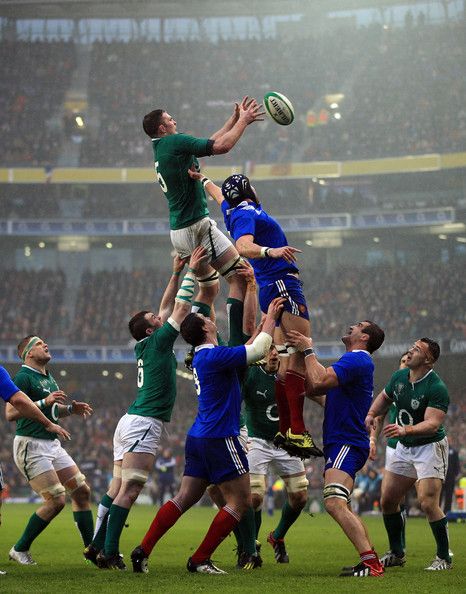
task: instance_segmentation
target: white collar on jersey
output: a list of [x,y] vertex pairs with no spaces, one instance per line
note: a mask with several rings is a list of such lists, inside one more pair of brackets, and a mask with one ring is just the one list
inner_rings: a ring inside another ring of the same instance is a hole
[[430,370],[426,372],[426,374],[417,380],[413,382],[410,380],[409,380],[411,384],[415,384],[420,382],[424,380],[430,373],[434,371],[435,370],[431,369]]
[[40,371],[28,365],[24,364],[20,367],[24,367],[33,371],[43,376],[46,375],[48,375],[48,372],[43,373]]
[[260,205],[254,204],[256,203],[251,203],[246,200],[244,200],[236,206],[227,210],[226,213],[227,215],[231,214],[234,210],[241,208],[242,209],[257,210],[258,212],[261,208]]
[[371,358],[371,355],[367,350],[363,349],[356,349],[352,351],[349,351],[354,353],[358,352],[362,352],[367,353]]
[[195,352],[197,352],[203,349],[210,349],[215,348],[216,345],[215,345],[211,343],[207,343],[205,344],[199,345],[195,347]]

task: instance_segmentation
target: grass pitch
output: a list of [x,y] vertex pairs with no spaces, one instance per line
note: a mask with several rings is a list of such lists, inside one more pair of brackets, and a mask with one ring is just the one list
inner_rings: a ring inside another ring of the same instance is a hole
[[[126,572],[100,570],[84,562],[80,538],[74,525],[69,504],[63,511],[37,539],[31,550],[38,566],[21,566],[8,560],[8,551],[19,536],[36,505],[12,505],[3,506],[3,524],[0,530],[0,569],[9,572],[0,578],[0,592],[46,594],[90,593],[133,594],[156,592],[162,594],[200,592],[290,594],[314,592],[322,594],[364,592],[417,593],[466,593],[466,524],[450,524],[451,547],[454,552],[453,571],[427,572],[423,569],[433,559],[435,548],[430,528],[425,518],[410,518],[407,525],[408,561],[405,567],[388,569],[383,578],[337,578],[341,567],[358,562],[356,553],[339,528],[327,515],[302,514],[287,536],[286,542],[290,560],[289,565],[276,565],[271,547],[266,543],[266,534],[278,523],[279,511],[271,518],[264,513],[260,537],[264,567],[248,572],[235,569],[234,537],[227,538],[214,555],[214,561],[229,575],[213,576],[188,573],[185,567],[187,559],[200,543],[216,510],[208,508],[195,508],[186,513],[158,544],[149,562],[150,574],[133,574],[129,557],[131,551],[139,542],[152,519],[155,509],[148,506],[137,506],[130,512],[128,528],[123,530],[121,549],[129,566]],[[381,516],[364,518],[379,555],[388,548]]]

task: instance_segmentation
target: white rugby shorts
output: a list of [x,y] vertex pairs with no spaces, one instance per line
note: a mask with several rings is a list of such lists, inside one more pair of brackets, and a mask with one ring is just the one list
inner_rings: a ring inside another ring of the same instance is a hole
[[290,456],[285,450],[275,447],[271,441],[266,440],[254,437],[250,437],[248,442],[249,450],[247,454],[250,474],[267,475],[270,465],[280,477],[297,474],[305,471],[304,464],[299,458]]
[[419,480],[429,478],[439,478],[444,482],[448,466],[448,440],[446,436],[442,440],[424,445],[407,447],[398,442],[392,457],[385,466],[386,470],[399,475]]
[[206,250],[209,257],[208,261],[216,260],[220,256],[233,245],[230,241],[218,228],[216,222],[207,216],[188,227],[170,231],[170,237],[173,246],[181,258],[185,258],[190,256],[196,247],[202,245]]
[[14,461],[23,476],[29,481],[43,473],[52,470],[58,471],[76,465],[75,461],[64,449],[58,439],[50,440],[24,436],[15,436],[13,444]]
[[121,461],[125,453],[133,452],[136,453],[148,453],[155,456],[160,444],[163,427],[163,422],[156,418],[130,414],[125,414],[120,420],[115,430],[113,441],[114,457],[114,461]]

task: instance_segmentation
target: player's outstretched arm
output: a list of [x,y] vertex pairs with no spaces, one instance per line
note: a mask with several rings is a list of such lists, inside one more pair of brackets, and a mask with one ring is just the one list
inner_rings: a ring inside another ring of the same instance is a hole
[[[286,335],[288,343],[295,347],[304,354],[304,358],[306,370],[306,393],[309,397],[325,395],[329,389],[336,387],[339,383],[335,372],[332,367],[325,368],[318,360],[316,355],[313,351],[313,338],[307,337],[295,330],[290,330]],[[305,352],[312,349],[312,352]]]
[[71,404],[66,406],[62,405],[59,405],[58,410],[58,414],[59,418],[66,417],[72,415],[76,415],[81,416],[84,418],[90,417],[93,413],[93,410],[88,403],[72,400]]
[[300,249],[290,246],[286,246],[275,248],[271,248],[266,246],[262,246],[254,242],[254,236],[250,234],[247,234],[240,237],[236,240],[236,247],[240,255],[246,258],[271,258],[278,259],[282,258],[289,263],[297,262],[296,253],[301,253]]
[[[216,132],[210,136],[210,140],[214,140],[220,137],[231,129],[238,120],[240,111],[240,104],[235,101],[233,112],[226,121],[222,127]],[[242,104],[249,98],[243,97]]]
[[371,436],[376,428],[376,418],[382,416],[383,419],[386,413],[393,402],[388,396],[384,390],[382,390],[375,399],[374,399],[365,419],[365,423],[366,429]]
[[190,311],[192,302],[194,295],[195,279],[196,273],[199,267],[208,257],[206,250],[201,246],[197,246],[193,252],[190,258],[188,270],[185,275],[175,298],[175,303],[173,311],[170,317],[179,326]]
[[13,407],[19,411],[21,417],[32,419],[43,425],[46,430],[52,433],[56,433],[59,438],[66,440],[71,439],[70,434],[66,430],[50,421],[41,411],[27,395],[20,391],[19,391],[12,396],[7,404],[6,415],[8,420],[8,411]]
[[[35,406],[42,410],[45,406],[51,406],[56,403],[58,404],[65,402],[67,396],[62,390],[58,390],[51,393],[43,399],[35,402],[31,400],[34,406]],[[7,421],[16,421],[19,419],[24,417],[18,409],[18,408],[10,405],[6,407],[5,414]],[[11,398],[10,401],[11,404]]]
[[183,259],[176,255],[173,259],[173,271],[162,298],[159,309],[159,316],[161,317],[163,324],[168,318],[173,308],[174,303],[177,291],[178,292],[180,275],[188,259]]
[[204,174],[193,169],[189,169],[188,174],[192,179],[200,181],[203,185],[204,188],[208,193],[216,202],[220,207],[224,200],[221,188],[208,178]]
[[247,101],[243,101],[239,107],[239,114],[238,119],[235,123],[232,128],[214,139],[214,143],[212,149],[212,154],[224,154],[229,152],[235,145],[241,137],[247,126],[256,121],[262,121],[265,114],[262,110],[262,106],[254,99],[248,99]]
[[285,299],[280,297],[275,299],[270,303],[265,320],[261,321],[262,329],[252,343],[245,346],[246,352],[247,364],[251,364],[256,362],[263,358],[271,346],[276,325],[276,323],[282,312]]

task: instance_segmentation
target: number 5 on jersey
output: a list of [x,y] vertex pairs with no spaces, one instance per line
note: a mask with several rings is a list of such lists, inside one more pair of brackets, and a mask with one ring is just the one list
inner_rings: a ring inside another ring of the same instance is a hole
[[155,162],[155,170],[158,182],[160,185],[160,186],[164,193],[166,193],[168,189],[167,186],[167,185],[163,177],[159,171],[158,172],[158,168],[159,162]]

